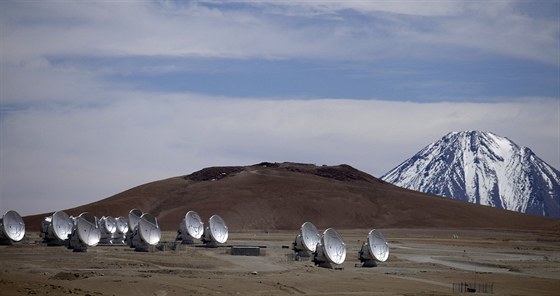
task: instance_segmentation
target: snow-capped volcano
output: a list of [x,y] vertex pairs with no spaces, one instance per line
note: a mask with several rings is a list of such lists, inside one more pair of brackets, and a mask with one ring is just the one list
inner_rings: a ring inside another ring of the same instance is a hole
[[401,187],[432,194],[489,206],[536,215],[555,217],[560,217],[560,172],[543,161],[528,148],[519,146],[508,139],[489,132],[471,131],[451,132],[438,141],[427,146],[415,155],[380,178]]

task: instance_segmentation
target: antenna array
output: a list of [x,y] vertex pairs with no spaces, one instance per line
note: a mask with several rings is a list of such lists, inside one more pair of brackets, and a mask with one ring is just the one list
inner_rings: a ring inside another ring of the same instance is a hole
[[[47,245],[65,245],[76,252],[86,252],[88,247],[95,246],[100,243],[105,244],[126,244],[137,251],[149,252],[149,247],[159,244],[161,237],[161,231],[156,217],[133,208],[128,215],[128,219],[121,217],[104,216],[99,219],[88,212],[81,213],[78,217],[68,216],[64,211],[58,211],[42,220],[40,236]],[[301,225],[300,230],[292,244],[292,249],[296,254],[296,259],[303,257],[311,258],[314,263],[321,267],[334,268],[343,264],[346,258],[346,245],[341,235],[334,228],[328,228],[321,234],[312,222],[306,222]],[[211,215],[205,228],[199,213],[189,210],[180,223],[176,240],[181,240],[181,244],[193,244],[195,239],[200,239],[205,246],[215,248],[226,243],[229,235],[229,230],[224,220],[218,215]],[[389,246],[383,235],[377,229],[373,229],[368,232],[367,239],[359,250],[358,255],[363,267],[372,267],[377,266],[377,262],[385,262],[389,256]],[[7,211],[0,221],[0,244],[10,244],[21,241],[25,234],[25,225],[20,215],[14,211]]]

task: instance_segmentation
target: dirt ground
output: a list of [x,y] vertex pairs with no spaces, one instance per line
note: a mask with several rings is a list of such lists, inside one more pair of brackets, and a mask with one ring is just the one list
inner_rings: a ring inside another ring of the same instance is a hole
[[369,229],[355,230],[339,230],[347,245],[347,260],[337,269],[318,268],[310,261],[294,261],[291,250],[284,247],[289,246],[298,232],[287,231],[230,233],[227,245],[263,246],[261,256],[232,256],[227,247],[211,249],[198,246],[173,246],[174,232],[164,232],[161,245],[147,253],[136,252],[125,246],[93,246],[85,253],[75,253],[63,247],[51,247],[38,243],[39,233],[28,233],[24,242],[10,246],[0,246],[0,295],[153,295],[157,296],[174,295],[446,295],[453,294],[453,283],[468,282],[492,285],[493,293],[501,295],[560,295],[560,236],[556,234],[542,234],[484,230],[380,229],[390,243],[390,259],[373,268],[362,268],[358,259],[358,251]]

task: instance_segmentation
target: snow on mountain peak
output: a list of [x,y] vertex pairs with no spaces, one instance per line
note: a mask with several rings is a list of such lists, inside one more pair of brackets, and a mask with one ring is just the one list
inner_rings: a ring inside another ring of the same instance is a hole
[[560,217],[560,173],[540,159],[528,148],[519,146],[510,140],[490,132],[474,131],[464,131],[460,132],[451,132],[438,141],[427,146],[415,155],[380,178],[401,187],[469,202],[538,215]]

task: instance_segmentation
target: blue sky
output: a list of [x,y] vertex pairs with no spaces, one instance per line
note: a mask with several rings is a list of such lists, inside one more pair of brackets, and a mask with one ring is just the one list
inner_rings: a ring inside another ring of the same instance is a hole
[[489,130],[530,148],[550,165],[560,168],[560,1],[537,1],[136,1],[132,2],[0,1],[0,210],[14,209],[26,214],[57,210],[94,201],[149,181],[189,173],[212,165],[243,165],[266,161],[296,161],[323,164],[346,163],[378,177],[451,130]]
[[139,64],[165,64],[182,65],[186,69],[170,73],[116,74],[110,79],[121,80],[147,91],[157,91],[196,92],[214,95],[271,98],[329,98],[364,99],[381,98],[387,100],[434,102],[439,101],[455,101],[460,102],[477,101],[482,102],[495,101],[506,101],[514,97],[534,96],[543,97],[552,97],[558,94],[557,85],[557,66],[523,61],[500,60],[485,61],[475,64],[465,62],[441,61],[342,62],[336,61],[293,60],[285,61],[254,59],[250,60],[220,59],[201,60],[188,58],[167,60],[156,59],[152,60],[130,61]]

